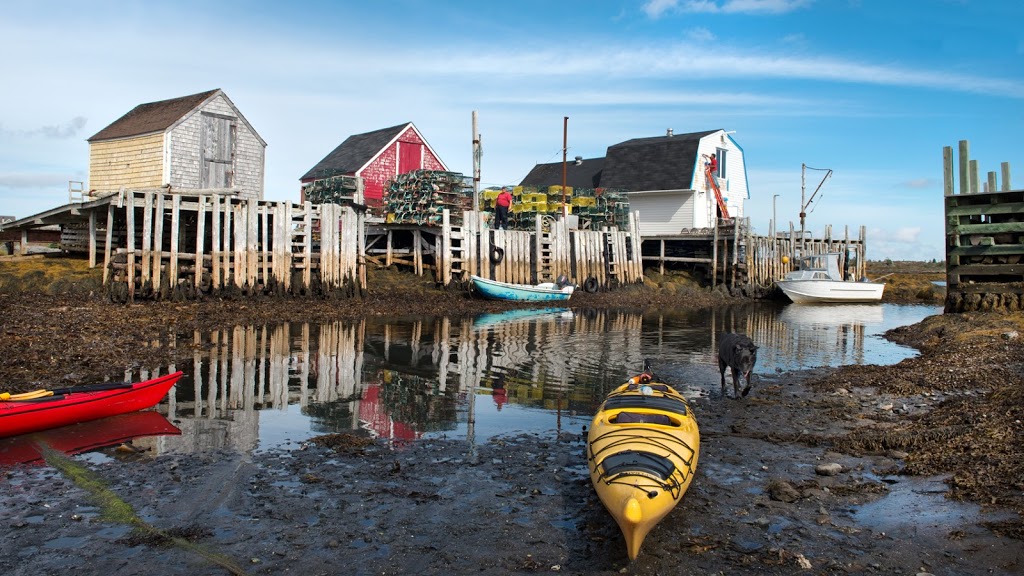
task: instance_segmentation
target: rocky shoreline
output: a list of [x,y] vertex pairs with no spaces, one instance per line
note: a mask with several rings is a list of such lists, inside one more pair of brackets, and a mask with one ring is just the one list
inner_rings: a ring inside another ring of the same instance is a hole
[[[887,335],[922,352],[893,366],[858,366],[766,375],[746,401],[701,398],[692,405],[703,432],[698,474],[680,506],[650,535],[639,558],[629,563],[619,533],[595,497],[586,475],[582,433],[499,437],[477,446],[458,441],[418,442],[399,449],[346,437],[325,437],[297,449],[247,455],[160,456],[111,454],[110,461],[94,466],[95,484],[48,467],[5,470],[0,571],[6,574],[58,574],[74,567],[115,574],[196,573],[420,574],[552,572],[575,574],[795,574],[1017,574],[1024,569],[1024,343],[1024,315],[1005,313],[941,314]],[[270,300],[113,305],[81,293],[8,295],[0,325],[0,372],[15,391],[57,381],[65,385],[121,375],[126,363],[156,367],[192,354],[162,346],[176,334],[243,323],[496,311],[504,306],[437,289],[430,282],[400,274],[361,302]],[[656,309],[671,306],[710,306],[734,300],[667,277],[614,293],[581,294],[572,307]],[[141,524],[112,517],[98,494],[113,494],[133,510]]]

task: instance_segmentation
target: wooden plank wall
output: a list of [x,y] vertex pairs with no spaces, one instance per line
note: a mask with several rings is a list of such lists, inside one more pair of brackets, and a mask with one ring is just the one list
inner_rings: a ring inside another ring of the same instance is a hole
[[521,284],[531,284],[555,280],[562,275],[581,286],[590,278],[596,280],[599,287],[605,289],[618,285],[642,283],[643,279],[638,222],[634,213],[630,215],[628,229],[605,228],[601,230],[571,230],[567,222],[538,216],[533,230],[497,230],[487,227],[483,212],[464,212],[462,227],[451,226],[447,211],[443,216],[437,249],[437,281],[446,287],[454,282],[467,282],[470,274],[500,281]]
[[[104,249],[104,284],[121,285],[109,289],[114,301],[132,301],[138,296],[155,299],[188,299],[204,293],[232,292],[253,295],[261,293],[330,294],[341,292],[349,296],[366,291],[363,215],[347,207],[333,204],[315,205],[242,199],[220,194],[172,194],[159,189],[155,191],[122,191],[107,209]],[[124,242],[119,242],[119,231],[123,231]]]
[[[978,161],[970,158],[970,144],[964,139],[959,144],[959,166],[954,165],[953,147],[943,147],[943,166],[947,293],[945,305],[945,312],[962,312],[999,309],[1013,311],[1024,309],[1024,189],[1012,190],[1009,162],[1000,164],[1001,185],[996,171],[989,171],[983,183]],[[959,194],[954,185],[954,175],[959,172]]]

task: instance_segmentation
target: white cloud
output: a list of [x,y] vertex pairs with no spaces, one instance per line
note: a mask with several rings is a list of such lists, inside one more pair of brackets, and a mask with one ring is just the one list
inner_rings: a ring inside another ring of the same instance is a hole
[[651,19],[657,19],[669,12],[692,13],[757,14],[782,14],[794,11],[812,4],[814,0],[685,0],[681,2],[677,0],[650,0],[643,5],[642,9]]
[[652,19],[657,19],[667,12],[675,8],[678,4],[678,0],[649,0],[642,6],[642,10]]
[[80,116],[76,116],[69,121],[58,125],[47,125],[32,129],[7,130],[0,124],[0,135],[27,137],[32,137],[39,136],[51,139],[66,139],[78,136],[82,129],[87,124],[87,118]]
[[686,32],[685,36],[689,41],[697,44],[702,43],[712,42],[716,40],[716,36],[709,29],[702,27],[697,27]]
[[940,185],[933,179],[929,178],[918,178],[903,182],[903,186],[913,189],[931,189]]
[[0,187],[15,189],[27,189],[62,188],[66,190],[69,179],[82,178],[81,174],[72,173],[38,172],[18,172],[14,173],[0,173]]

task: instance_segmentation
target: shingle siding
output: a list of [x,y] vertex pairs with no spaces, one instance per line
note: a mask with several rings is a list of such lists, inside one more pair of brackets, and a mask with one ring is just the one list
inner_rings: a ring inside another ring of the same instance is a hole
[[[122,186],[129,188],[147,188],[170,184],[173,189],[185,190],[203,188],[202,174],[203,120],[205,113],[229,119],[234,126],[234,138],[231,186],[241,190],[240,197],[261,200],[264,196],[264,178],[265,144],[221,91],[214,91],[156,103],[140,105],[90,139],[90,189],[101,191],[116,191]],[[131,130],[160,126],[159,131],[140,135],[128,135]],[[126,134],[110,140],[111,134]]]
[[234,119],[235,131],[234,177],[233,186],[241,190],[240,196],[245,198],[262,199],[264,192],[263,187],[264,147],[259,139],[238,116],[234,109],[223,95],[219,95],[195,111],[181,123],[172,128],[170,137],[171,161],[171,184],[173,188],[190,189],[200,188],[202,184],[202,113],[206,112]]

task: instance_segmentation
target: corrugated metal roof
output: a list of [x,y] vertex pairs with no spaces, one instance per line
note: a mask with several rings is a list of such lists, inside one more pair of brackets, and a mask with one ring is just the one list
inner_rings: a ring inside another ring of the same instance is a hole
[[139,105],[97,133],[87,140],[89,142],[134,136],[164,131],[181,118],[219,91],[221,89],[214,89],[209,91],[182,97]]

